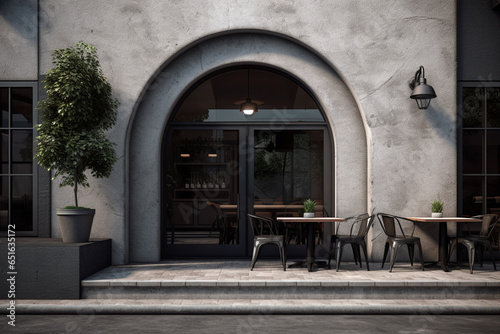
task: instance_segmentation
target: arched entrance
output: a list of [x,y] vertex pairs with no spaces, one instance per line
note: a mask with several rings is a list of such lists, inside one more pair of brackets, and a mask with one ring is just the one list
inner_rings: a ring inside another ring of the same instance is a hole
[[258,33],[232,33],[227,35],[210,38],[195,44],[167,62],[144,92],[142,100],[136,111],[128,132],[128,202],[129,262],[153,262],[161,259],[162,227],[162,178],[165,161],[162,162],[165,133],[173,110],[187,90],[209,74],[230,66],[249,64],[261,65],[288,74],[313,92],[318,104],[324,112],[326,126],[334,139],[335,148],[330,150],[336,154],[331,159],[332,170],[327,171],[332,181],[332,188],[330,196],[334,210],[331,214],[339,216],[346,216],[367,209],[367,138],[362,118],[352,94],[330,65],[308,49],[288,39],[274,35]]
[[[269,217],[302,215],[304,199],[311,198],[317,202],[316,215],[321,216],[332,211],[332,137],[319,106],[307,88],[296,79],[282,71],[262,65],[247,64],[227,67],[208,74],[189,89],[174,109],[166,129],[163,145],[162,190],[162,257],[242,257],[251,255],[253,241],[247,218],[248,213]],[[281,226],[282,233],[287,236],[288,255],[304,255],[306,227],[301,224],[289,224]],[[327,238],[331,233],[329,225],[317,227],[318,243],[328,243]]]

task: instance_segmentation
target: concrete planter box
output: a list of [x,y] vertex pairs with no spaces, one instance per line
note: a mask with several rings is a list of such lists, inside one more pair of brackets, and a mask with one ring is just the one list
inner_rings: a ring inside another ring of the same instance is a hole
[[[16,250],[15,281],[16,288],[15,299],[81,299],[81,280],[111,265],[111,239],[94,239],[86,243],[63,243],[61,239],[49,238],[16,238]],[[9,288],[7,279],[1,279],[0,284],[0,299],[7,299]],[[1,256],[0,261],[0,277],[7,277],[7,256]],[[0,242],[0,250],[1,254],[7,254],[7,240],[3,238]]]

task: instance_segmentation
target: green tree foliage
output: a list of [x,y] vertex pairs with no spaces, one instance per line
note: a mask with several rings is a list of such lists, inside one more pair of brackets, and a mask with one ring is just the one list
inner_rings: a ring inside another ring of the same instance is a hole
[[69,186],[74,187],[75,206],[78,206],[78,185],[85,187],[89,186],[85,171],[89,169],[95,178],[109,177],[113,166],[116,161],[115,144],[107,139],[104,132],[109,129],[115,124],[117,115],[117,100],[113,99],[111,87],[101,71],[96,48],[83,42],[79,42],[72,47],[56,50],[52,54],[55,67],[47,72],[44,82],[47,98],[39,103],[38,110],[41,115],[42,123],[38,124],[37,153],[35,157],[40,165],[46,169],[54,171],[54,178],[61,176],[61,182],[59,186]]

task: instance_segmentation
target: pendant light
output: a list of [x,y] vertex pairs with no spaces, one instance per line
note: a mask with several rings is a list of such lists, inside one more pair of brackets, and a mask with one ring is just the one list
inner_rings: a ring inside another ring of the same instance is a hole
[[258,112],[258,107],[256,103],[252,102],[252,101],[249,96],[250,96],[249,92],[250,84],[249,71],[248,69],[247,76],[247,97],[245,101],[240,106],[240,112],[241,112],[247,116],[250,116],[257,112]]

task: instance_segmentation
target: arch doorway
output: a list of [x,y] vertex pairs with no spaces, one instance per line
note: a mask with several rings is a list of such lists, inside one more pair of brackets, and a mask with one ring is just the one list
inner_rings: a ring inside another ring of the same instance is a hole
[[[247,221],[247,213],[271,217],[300,215],[304,198],[312,198],[318,202],[316,215],[334,213],[332,167],[333,147],[332,136],[322,111],[314,96],[306,86],[292,75],[269,67],[250,65],[239,65],[217,70],[200,79],[184,94],[175,107],[165,129],[162,148],[161,231],[162,258],[183,257],[250,257],[252,249],[252,234]],[[305,252],[303,225],[281,226],[287,237],[289,256],[303,256]],[[331,232],[328,224],[317,227],[317,242],[322,243]],[[252,111],[242,112],[248,105]]]

